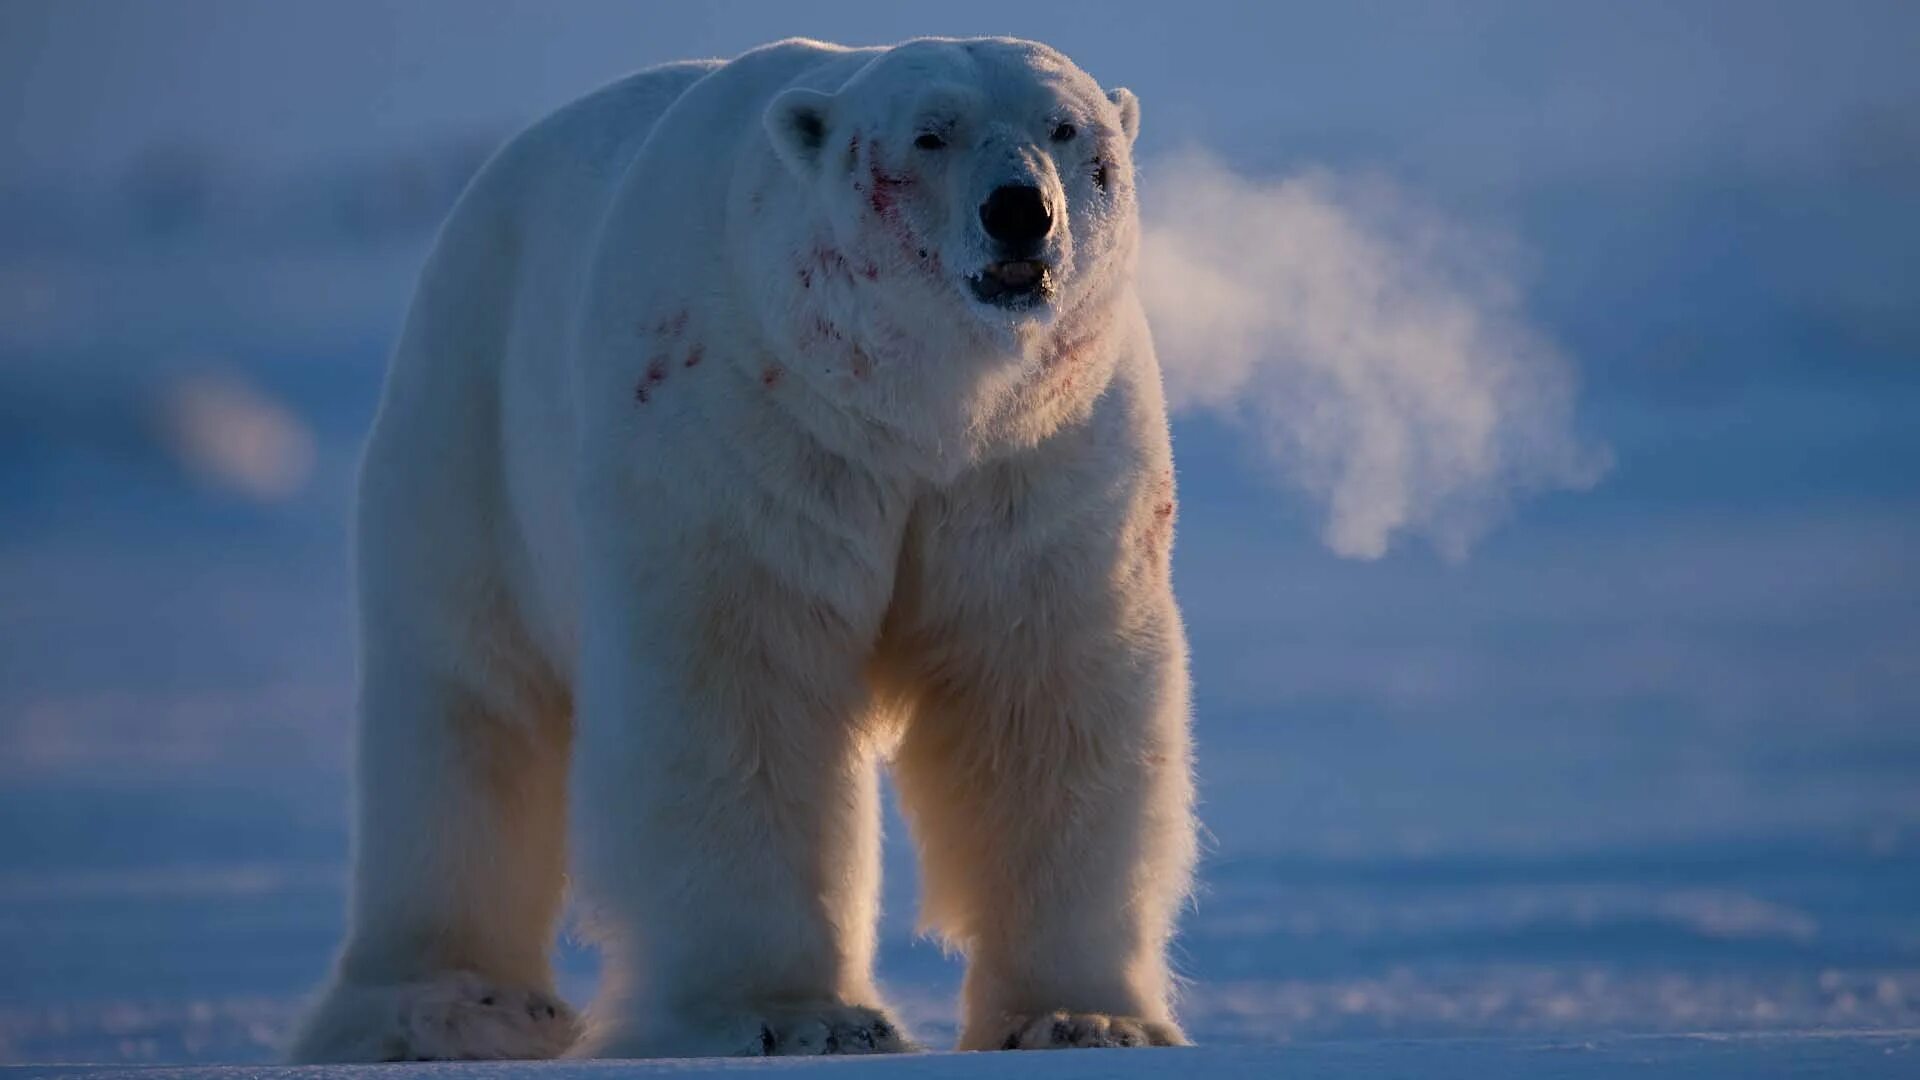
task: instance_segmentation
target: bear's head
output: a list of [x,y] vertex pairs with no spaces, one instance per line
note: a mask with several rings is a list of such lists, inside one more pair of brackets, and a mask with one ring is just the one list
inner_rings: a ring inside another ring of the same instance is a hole
[[1140,119],[1137,101],[1127,89],[1105,90],[1063,55],[1041,44],[1008,39],[916,40],[879,53],[834,93],[794,86],[778,94],[766,111],[764,126],[779,157],[808,194],[813,235],[797,255],[803,307],[820,309],[835,330],[884,355],[890,337],[923,353],[927,339],[997,343],[1001,355],[1023,352],[1047,330],[1087,304],[1101,302],[1130,274],[1138,232],[1131,152]]

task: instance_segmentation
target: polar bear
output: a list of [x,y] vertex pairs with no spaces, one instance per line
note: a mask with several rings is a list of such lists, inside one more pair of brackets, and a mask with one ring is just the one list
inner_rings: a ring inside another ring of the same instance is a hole
[[[1128,90],[1105,91],[1059,52],[1027,41],[982,38],[853,49],[794,39],[721,62],[682,62],[644,71],[566,107],[509,142],[463,194],[422,273],[363,464],[356,521],[361,655],[354,865],[348,940],[290,1052],[299,1061],[860,1053],[915,1049],[873,978],[879,861],[878,768],[890,763],[923,861],[925,926],[966,957],[961,1049],[1180,1044],[1165,953],[1195,856],[1185,647],[1168,568],[1175,492],[1160,375],[1132,278],[1139,232],[1131,151],[1140,112]],[[603,987],[584,1020],[556,996],[548,955],[570,875],[582,926],[604,951]]]

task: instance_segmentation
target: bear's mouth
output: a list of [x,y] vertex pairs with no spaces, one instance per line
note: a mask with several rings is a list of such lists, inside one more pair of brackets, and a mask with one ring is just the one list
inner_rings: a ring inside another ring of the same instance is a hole
[[1050,297],[1054,289],[1051,267],[1041,260],[1008,260],[989,264],[978,273],[967,279],[974,298],[981,302],[1008,309],[1024,308]]

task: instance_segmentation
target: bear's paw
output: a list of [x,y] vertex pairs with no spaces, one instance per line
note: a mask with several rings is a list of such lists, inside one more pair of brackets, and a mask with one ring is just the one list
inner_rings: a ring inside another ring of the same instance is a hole
[[921,1049],[886,1013],[876,1008],[831,1002],[785,1003],[714,1012],[704,1011],[662,1016],[636,1030],[622,1031],[619,1024],[595,1030],[575,1052],[586,1056],[610,1058],[729,1056],[749,1057],[855,1055],[915,1052]]
[[1177,1028],[1170,1024],[1131,1017],[1061,1011],[1036,1016],[1010,1018],[1008,1035],[999,1043],[1002,1050],[1094,1048],[1159,1047],[1187,1045],[1187,1041]]
[[802,1056],[909,1052],[918,1049],[891,1019],[879,1011],[865,1006],[828,1005],[764,1011],[750,1027],[756,1027],[735,1051],[741,1056]]

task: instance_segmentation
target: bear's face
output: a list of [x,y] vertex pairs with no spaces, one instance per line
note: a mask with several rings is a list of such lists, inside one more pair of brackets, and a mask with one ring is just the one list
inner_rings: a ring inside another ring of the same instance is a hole
[[825,235],[799,256],[840,274],[854,290],[869,283],[860,302],[886,319],[896,335],[997,336],[1052,322],[1099,294],[1130,269],[1137,230],[1131,156],[1138,120],[1138,104],[1128,90],[1105,91],[1061,54],[1038,44],[1010,40],[914,41],[878,55],[836,94],[792,88],[775,98],[765,124],[777,152],[807,189]]

